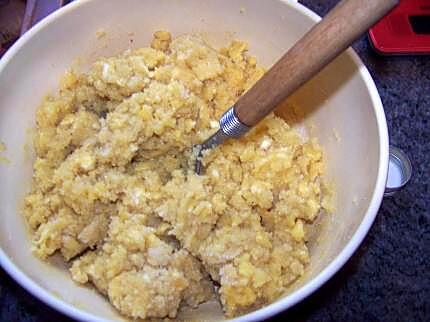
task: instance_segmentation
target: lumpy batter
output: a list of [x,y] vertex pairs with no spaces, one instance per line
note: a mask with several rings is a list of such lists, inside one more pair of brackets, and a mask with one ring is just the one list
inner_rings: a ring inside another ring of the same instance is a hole
[[216,298],[220,301],[226,315],[230,317],[249,312],[275,300],[296,280],[303,274],[310,260],[306,243],[305,224],[311,224],[321,211],[329,206],[320,177],[323,170],[322,152],[316,141],[303,139],[283,120],[272,114],[240,140],[232,140],[206,153],[203,158],[205,174],[200,176],[193,173],[192,145],[203,141],[217,130],[219,116],[263,75],[264,71],[247,52],[247,44],[235,40],[226,48],[215,50],[198,36],[183,36],[173,40],[168,32],[155,32],[151,47],[126,51],[118,56],[98,59],[86,75],[68,71],[61,80],[59,94],[46,98],[36,112],[37,128],[34,142],[36,154],[33,188],[25,199],[24,214],[33,232],[33,252],[44,260],[58,251],[71,265],[71,277],[78,283],[92,283],[123,315],[133,318],[174,318],[182,306],[195,307],[204,302]]

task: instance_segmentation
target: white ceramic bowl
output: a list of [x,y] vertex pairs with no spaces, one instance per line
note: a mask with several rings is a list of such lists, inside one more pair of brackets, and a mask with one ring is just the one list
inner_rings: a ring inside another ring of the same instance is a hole
[[[280,0],[222,0],[212,1],[190,0],[86,0],[74,2],[45,19],[21,38],[0,61],[0,138],[7,146],[6,156],[10,161],[9,165],[0,164],[0,262],[3,268],[20,284],[35,296],[56,309],[79,320],[92,321],[116,320],[120,318],[105,299],[92,290],[75,285],[68,276],[65,264],[55,258],[50,265],[37,259],[31,254],[28,231],[18,209],[31,180],[31,157],[23,147],[32,140],[29,131],[34,125],[34,112],[44,94],[55,90],[61,74],[79,58],[82,69],[98,56],[115,54],[127,48],[147,45],[154,30],[167,29],[175,35],[203,31],[214,44],[221,44],[233,36],[249,42],[251,51],[261,63],[268,67],[320,18],[312,12],[294,1]],[[235,321],[255,321],[267,318],[290,307],[312,293],[339,270],[361,243],[376,216],[384,191],[387,174],[389,149],[387,127],[382,105],[373,81],[367,70],[353,51],[349,50],[304,87],[292,98],[306,114],[297,125],[308,125],[319,139],[325,151],[328,167],[328,177],[335,182],[337,189],[336,213],[325,218],[320,225],[319,243],[310,243],[312,261],[309,271],[293,291],[274,303],[242,317],[238,317]],[[220,314],[204,307],[193,315],[195,319],[220,320]],[[108,35],[100,39],[96,39],[96,30],[104,29]]]

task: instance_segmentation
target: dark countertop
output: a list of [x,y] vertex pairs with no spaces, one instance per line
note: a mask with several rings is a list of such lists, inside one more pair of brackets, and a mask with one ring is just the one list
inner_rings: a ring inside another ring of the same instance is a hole
[[[384,199],[376,220],[370,232],[359,249],[341,270],[324,286],[311,296],[285,313],[273,319],[272,322],[285,321],[428,321],[430,317],[430,187],[430,57],[380,57],[373,53],[365,36],[364,37],[355,43],[354,47],[374,78],[384,105],[390,134],[391,143],[407,152],[413,164],[414,174],[408,186],[394,197]],[[0,269],[0,321],[71,321],[31,296]],[[339,0],[301,0],[301,2],[322,16]]]

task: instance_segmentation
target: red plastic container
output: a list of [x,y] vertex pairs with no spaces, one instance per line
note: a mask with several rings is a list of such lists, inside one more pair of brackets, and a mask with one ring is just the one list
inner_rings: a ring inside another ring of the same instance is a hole
[[369,38],[375,50],[379,53],[385,55],[418,54],[430,54],[430,0],[401,0],[399,5],[388,15],[381,20],[369,30]]

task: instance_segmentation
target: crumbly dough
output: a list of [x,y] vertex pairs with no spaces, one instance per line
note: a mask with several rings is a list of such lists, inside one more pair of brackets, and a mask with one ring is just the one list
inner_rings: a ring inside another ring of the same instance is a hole
[[58,96],[48,96],[37,110],[37,129],[34,141],[36,156],[32,191],[25,197],[24,214],[33,232],[33,249],[35,254],[44,259],[58,251],[71,265],[71,277],[78,283],[92,283],[123,315],[133,318],[152,318],[175,317],[182,306],[194,307],[215,297],[219,299],[227,316],[232,317],[254,310],[276,299],[303,274],[310,260],[306,243],[306,225],[311,224],[323,208],[329,209],[330,203],[320,178],[323,171],[322,151],[314,139],[304,140],[283,120],[272,114],[240,140],[233,140],[204,154],[203,161],[205,172],[201,177],[193,173],[192,145],[200,143],[217,130],[219,116],[263,75],[264,71],[247,52],[247,44],[235,40],[226,48],[215,50],[198,36],[182,36],[173,40],[169,32],[157,31],[150,47],[126,51],[118,56],[98,59],[87,74],[66,73],[61,81]]

